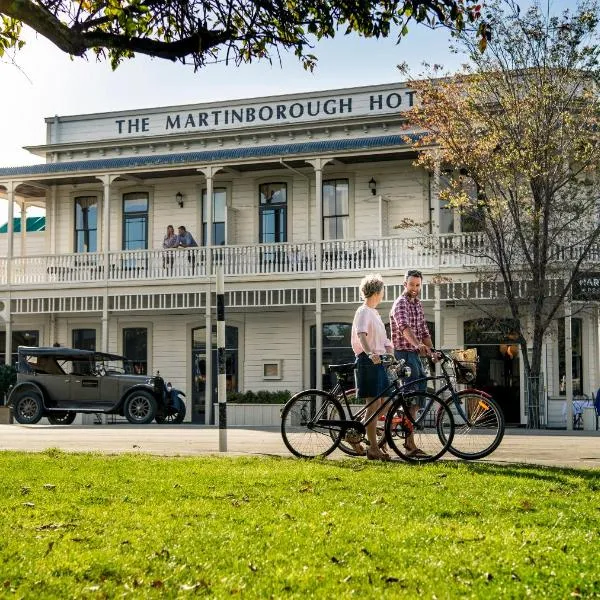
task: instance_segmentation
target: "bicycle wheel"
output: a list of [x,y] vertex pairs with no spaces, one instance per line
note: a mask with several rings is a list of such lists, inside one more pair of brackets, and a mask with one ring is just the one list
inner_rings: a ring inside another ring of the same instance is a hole
[[492,453],[502,441],[505,429],[505,421],[501,408],[493,398],[479,392],[466,390],[457,394],[461,405],[457,407],[451,399],[449,403],[454,415],[455,425],[454,437],[448,451],[459,458],[467,460],[474,460],[482,458]]
[[[338,449],[350,456],[354,457],[364,455],[364,453],[360,454],[353,447],[349,440],[356,441],[356,443],[360,443],[364,444],[365,440],[364,436],[349,429],[345,436],[341,436],[338,446]],[[351,389],[346,391],[346,396],[349,404],[353,405],[358,403],[356,396],[356,389]],[[331,436],[336,436],[337,432],[330,430]],[[346,416],[348,419],[352,418],[350,414]],[[331,407],[333,410],[333,405]]]
[[[411,392],[396,399],[387,413],[385,423],[385,437],[390,448],[400,457],[410,463],[423,463],[435,461],[443,455],[451,445],[454,433],[454,421],[452,413],[448,406],[437,396],[426,392]],[[411,436],[420,452],[414,453],[405,447],[406,442]],[[405,407],[417,406],[417,415],[413,420],[405,412]]]
[[296,395],[287,402],[282,411],[281,433],[284,443],[291,453],[298,457],[309,458],[328,455],[339,445],[341,434],[341,427],[317,425],[319,420],[345,420],[344,412],[340,403],[333,397],[329,393],[317,390],[307,390]]

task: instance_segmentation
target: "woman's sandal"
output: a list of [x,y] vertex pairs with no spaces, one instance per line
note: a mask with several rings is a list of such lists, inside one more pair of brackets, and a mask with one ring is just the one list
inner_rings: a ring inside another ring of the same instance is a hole
[[366,453],[367,459],[372,460],[390,461],[391,459],[390,455],[377,449],[378,450],[373,450],[369,448]]
[[416,458],[423,458],[429,456],[428,454],[419,448],[414,448],[410,449],[406,448],[404,454],[409,457]]

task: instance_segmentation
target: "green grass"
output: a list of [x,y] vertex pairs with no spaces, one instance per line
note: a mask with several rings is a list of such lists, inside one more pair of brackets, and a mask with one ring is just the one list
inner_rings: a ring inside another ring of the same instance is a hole
[[182,597],[305,598],[525,598],[588,598],[600,596],[600,479],[597,472],[450,462],[418,467],[401,464],[371,463],[362,459],[311,461],[275,458],[165,458],[136,455],[106,456],[48,451],[42,454],[0,453],[0,598],[178,598]]

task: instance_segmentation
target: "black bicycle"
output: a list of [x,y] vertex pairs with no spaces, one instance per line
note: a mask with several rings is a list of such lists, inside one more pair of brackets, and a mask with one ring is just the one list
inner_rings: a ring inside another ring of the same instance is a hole
[[[352,442],[364,440],[366,432],[366,426],[385,413],[384,440],[396,454],[408,462],[421,463],[434,461],[444,454],[452,442],[455,427],[452,412],[446,403],[432,392],[410,391],[412,383],[405,387],[403,380],[410,375],[410,370],[404,363],[389,356],[383,356],[390,384],[384,392],[353,414],[343,384],[340,384],[346,407],[334,393],[315,389],[305,390],[292,397],[283,408],[281,430],[284,443],[291,453],[299,457],[310,458],[328,455],[343,443],[342,449],[347,452]],[[330,370],[338,375],[338,384],[354,368],[354,364],[330,366]],[[405,446],[409,437],[421,451],[415,454]],[[383,398],[382,405],[367,418],[369,408]]]
[[470,385],[476,378],[476,360],[461,360],[441,350],[431,349],[437,355],[441,368],[441,374],[432,376],[428,374],[425,378],[413,381],[412,383],[425,381],[437,384],[435,394],[445,399],[454,414],[455,430],[453,440],[448,450],[452,455],[465,460],[477,460],[489,455],[500,445],[505,432],[505,419],[499,404],[486,392],[471,387],[461,390],[457,390],[457,384]]

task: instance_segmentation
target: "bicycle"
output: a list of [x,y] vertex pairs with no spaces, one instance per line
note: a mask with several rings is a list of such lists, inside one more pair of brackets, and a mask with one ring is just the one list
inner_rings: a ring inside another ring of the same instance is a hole
[[[315,389],[305,390],[293,396],[283,408],[281,430],[283,441],[292,454],[299,457],[310,458],[330,455],[343,441],[359,441],[364,439],[367,425],[377,418],[390,406],[386,416],[385,441],[398,456],[410,463],[423,463],[437,460],[450,446],[454,433],[454,420],[451,410],[445,402],[431,392],[408,391],[402,381],[410,375],[410,369],[401,361],[396,361],[393,357],[383,356],[390,384],[382,393],[353,414],[348,401],[345,408],[333,393]],[[411,455],[398,440],[405,440],[411,433],[423,453],[418,455]],[[330,370],[337,373],[348,373],[354,365],[331,365]],[[382,398],[382,405],[367,418],[367,410]],[[410,408],[414,403],[420,407],[416,418],[412,416]]]
[[503,413],[497,402],[486,392],[473,388],[456,390],[456,384],[471,384],[476,378],[476,360],[465,361],[440,350],[432,349],[433,353],[438,355],[442,374],[414,380],[410,383],[426,381],[442,381],[443,385],[434,391],[439,396],[449,391],[447,402],[452,407],[455,424],[454,438],[448,450],[452,455],[465,460],[476,460],[489,455],[500,445],[505,432],[505,421]]

